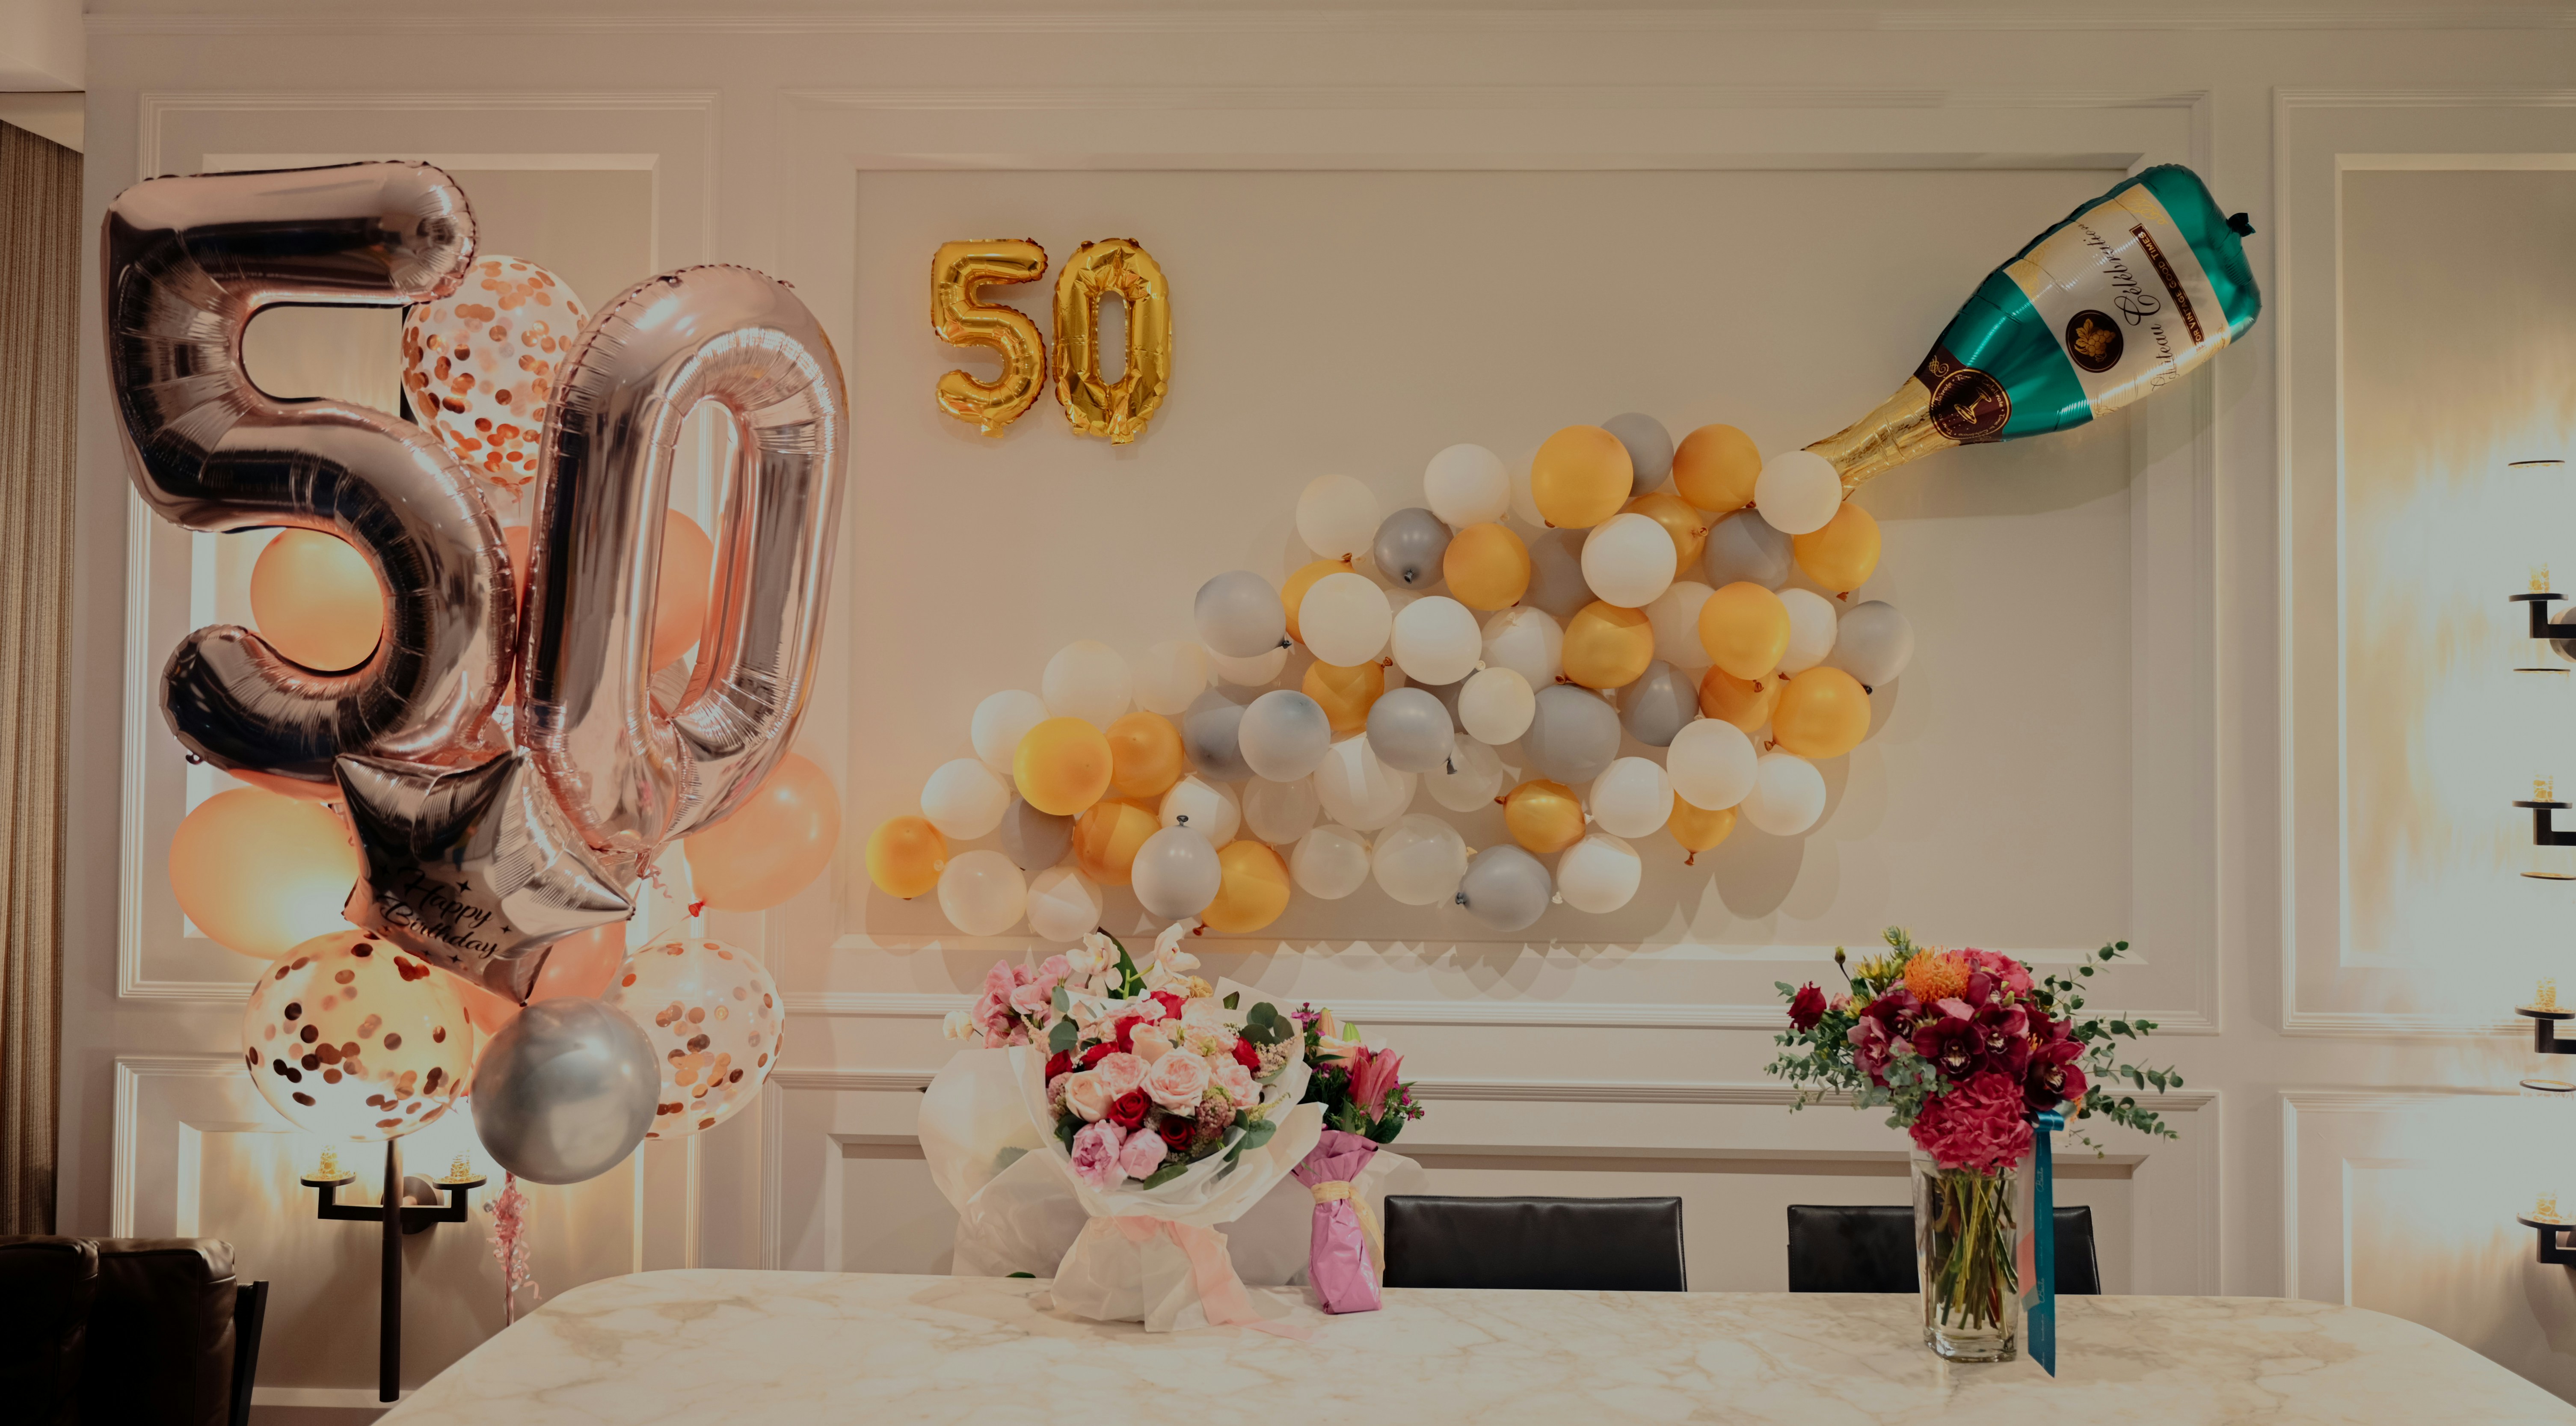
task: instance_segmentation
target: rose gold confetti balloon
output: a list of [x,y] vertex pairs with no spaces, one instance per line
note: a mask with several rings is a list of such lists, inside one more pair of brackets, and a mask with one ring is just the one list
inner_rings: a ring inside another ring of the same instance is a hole
[[453,296],[409,308],[404,325],[405,389],[414,418],[438,436],[477,480],[498,513],[520,509],[520,493],[535,479],[545,421],[554,396],[556,370],[585,320],[585,309],[569,287],[542,267],[508,256],[479,256]]
[[629,959],[602,999],[625,1013],[651,1040],[662,1069],[662,1087],[650,1138],[679,1138],[712,1127],[751,1102],[775,1065],[784,1021],[775,985],[766,970],[742,951],[708,939],[671,939],[649,945]]
[[253,988],[244,1022],[245,1064],[262,1094],[297,1127],[333,1139],[368,1143],[402,1136],[440,1117],[453,1102],[474,1064],[475,1035],[448,980],[424,962],[365,932],[348,929],[316,937],[291,949],[261,975]]

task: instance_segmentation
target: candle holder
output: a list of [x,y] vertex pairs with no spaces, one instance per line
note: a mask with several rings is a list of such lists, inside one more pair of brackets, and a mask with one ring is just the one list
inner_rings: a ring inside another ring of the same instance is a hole
[[[470,1206],[465,1195],[488,1180],[471,1174],[470,1163],[460,1154],[447,1178],[434,1185],[424,1179],[402,1175],[399,1140],[387,1140],[382,1200],[376,1205],[341,1204],[336,1199],[337,1190],[355,1181],[355,1173],[340,1171],[335,1150],[325,1149],[317,1175],[301,1178],[302,1185],[319,1189],[319,1220],[376,1222],[382,1225],[380,1279],[379,1400],[391,1403],[399,1398],[402,1263],[400,1237],[424,1231],[440,1223],[469,1221]],[[404,1201],[413,1194],[431,1201],[419,1205]],[[437,1203],[443,1189],[446,1202]]]
[[[2509,597],[2513,603],[2528,605],[2528,636],[2552,644],[2563,658],[2576,657],[2576,649],[2572,649],[2567,641],[2576,636],[2576,627],[2553,623],[2552,605],[2569,597],[2550,590],[2548,569],[2543,565],[2532,574],[2530,591]],[[2564,662],[2554,663],[2535,663],[2517,666],[2514,671],[2564,674],[2570,672],[2570,665]]]

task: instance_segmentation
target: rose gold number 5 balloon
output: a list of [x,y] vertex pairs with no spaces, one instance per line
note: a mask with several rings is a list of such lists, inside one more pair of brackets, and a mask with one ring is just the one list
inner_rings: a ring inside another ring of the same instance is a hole
[[[723,818],[788,750],[813,679],[846,461],[846,394],[839,362],[818,322],[786,285],[744,268],[706,265],[642,282],[592,318],[562,368],[542,459],[523,632],[516,736],[575,825],[612,874],[632,878],[664,843]],[[671,474],[683,419],[703,401],[725,410],[739,436],[717,539],[715,582],[696,666],[674,709],[658,707],[649,689],[655,589]]]
[[162,698],[166,719],[183,746],[217,766],[254,776],[270,774],[315,797],[334,797],[333,756],[344,753],[441,763],[469,755],[505,687],[514,618],[500,531],[456,461],[420,428],[387,413],[339,401],[281,401],[257,389],[239,362],[242,333],[257,311],[278,304],[396,307],[449,295],[472,259],[475,227],[463,194],[440,170],[418,163],[366,163],[308,170],[157,178],[127,189],[110,205],[102,235],[103,314],[109,375],[133,484],[155,514],[194,531],[296,527],[336,533],[369,560],[388,596],[383,638],[363,664],[343,671],[305,669],[239,626],[208,626],[189,635],[167,661]]

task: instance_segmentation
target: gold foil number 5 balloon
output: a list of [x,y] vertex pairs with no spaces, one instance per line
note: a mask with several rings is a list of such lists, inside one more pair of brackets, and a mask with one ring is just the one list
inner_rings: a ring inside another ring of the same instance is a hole
[[1033,404],[1045,385],[1046,357],[1043,338],[1030,318],[1009,307],[977,301],[977,290],[986,284],[1030,283],[1044,274],[1048,260],[1042,247],[1028,239],[945,242],[935,253],[932,276],[932,325],[940,340],[955,345],[988,347],[1000,355],[1004,368],[995,382],[983,383],[964,370],[950,370],[939,377],[936,388],[940,408],[956,418],[976,423],[985,435],[998,435]]
[[[1058,278],[1053,303],[1057,398],[1074,430],[1125,445],[1141,435],[1169,389],[1173,341],[1168,283],[1158,262],[1130,238],[1084,243]],[[949,344],[986,346],[1002,354],[1005,369],[994,383],[980,382],[961,369],[941,375],[936,388],[940,408],[994,436],[1032,405],[1047,376],[1044,343],[1031,319],[1010,308],[974,300],[981,284],[1033,282],[1046,272],[1044,249],[1025,239],[943,243],[933,258],[932,319],[935,333]],[[1114,296],[1127,304],[1124,371],[1115,383],[1103,377],[1099,333],[1103,301]]]

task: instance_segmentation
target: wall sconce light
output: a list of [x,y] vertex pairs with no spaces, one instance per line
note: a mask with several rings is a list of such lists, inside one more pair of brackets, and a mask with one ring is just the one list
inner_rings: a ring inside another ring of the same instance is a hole
[[391,1403],[399,1398],[402,1261],[399,1246],[402,1235],[422,1232],[442,1222],[467,1222],[470,1216],[467,1194],[487,1181],[474,1173],[467,1155],[457,1154],[448,1176],[434,1184],[417,1176],[406,1178],[402,1173],[399,1140],[387,1140],[383,1193],[378,1205],[338,1204],[335,1193],[357,1176],[340,1168],[335,1149],[325,1148],[316,1174],[300,1181],[319,1190],[318,1219],[373,1222],[382,1224],[379,1365],[380,1401]]

